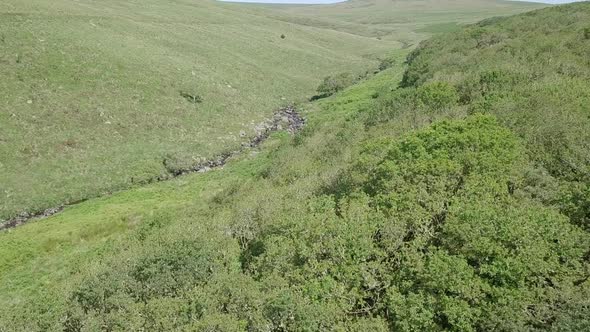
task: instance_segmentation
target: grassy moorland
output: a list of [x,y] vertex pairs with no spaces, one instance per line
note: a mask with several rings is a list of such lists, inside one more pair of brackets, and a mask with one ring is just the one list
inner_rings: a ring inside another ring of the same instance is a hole
[[535,6],[492,1],[428,1],[419,3],[437,5],[415,6],[411,1],[400,1],[391,5],[381,1],[353,1],[349,4],[314,7],[247,6],[210,1],[166,0],[128,1],[5,0],[0,3],[0,203],[0,221],[24,211],[32,212],[144,183],[158,177],[166,177],[171,168],[182,168],[235,147],[255,134],[256,126],[280,105],[309,98],[320,80],[326,75],[339,72],[363,73],[376,67],[379,59],[399,48],[413,44],[437,30],[437,24],[472,22],[483,17],[520,12]]
[[223,169],[183,177],[122,192],[67,208],[62,214],[0,234],[0,330],[117,331],[121,330],[258,331],[584,331],[590,328],[590,161],[588,151],[590,124],[590,4],[584,3],[541,10],[508,18],[487,20],[429,40],[413,51],[401,50],[391,53],[395,64],[407,56],[407,67],[395,65],[328,98],[303,106],[309,119],[305,130],[294,136],[277,132],[261,147],[234,160]]
[[438,33],[456,29],[461,24],[466,22],[473,23],[485,18],[492,16],[513,14],[517,11],[531,10],[539,7],[539,4],[507,1],[467,0],[443,1],[435,1],[431,0],[421,1],[404,0],[400,1],[380,0],[355,0],[332,6],[280,6],[274,9],[280,14],[276,18],[292,23],[317,26],[328,29],[387,40],[400,42],[406,46],[411,46],[433,33]]

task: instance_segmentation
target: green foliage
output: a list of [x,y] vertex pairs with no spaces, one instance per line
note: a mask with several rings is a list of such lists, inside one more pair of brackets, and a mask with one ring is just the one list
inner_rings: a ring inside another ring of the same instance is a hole
[[[198,285],[207,285],[215,275],[232,275],[239,266],[238,262],[226,261],[224,257],[237,257],[235,243],[226,237],[215,237],[215,231],[207,232],[207,240],[200,235],[190,236],[177,234],[163,239],[157,235],[149,239],[162,244],[141,247],[141,252],[134,252],[132,261],[128,259],[130,253],[125,253],[122,258],[113,260],[108,270],[87,276],[72,294],[66,321],[63,326],[105,326],[109,329],[135,330],[141,327],[151,330],[165,331],[192,324],[194,320],[203,317],[210,300],[199,293]],[[211,317],[212,321],[203,321],[199,324],[203,327],[221,323]],[[230,320],[222,326],[229,326],[241,320]]]
[[[580,43],[578,33],[590,16],[587,4],[574,4],[556,9],[546,9],[511,18],[500,18],[486,21],[469,27],[460,32],[434,38],[423,44],[408,57],[409,67],[403,79],[403,86],[420,90],[443,81],[454,87],[459,95],[460,106],[453,108],[458,112],[493,114],[505,125],[519,135],[525,143],[529,157],[534,161],[534,167],[547,172],[561,184],[563,197],[553,196],[553,203],[562,207],[562,211],[570,216],[574,223],[587,228],[587,211],[584,191],[590,178],[590,153],[585,144],[590,140],[590,125],[589,121],[590,87],[588,80],[590,73],[585,54],[590,50],[589,43]],[[569,29],[559,29],[564,25],[569,25]]]
[[[586,189],[590,180],[590,154],[586,144],[590,139],[590,124],[588,120],[590,99],[590,71],[586,60],[590,45],[580,42],[576,31],[584,30],[585,18],[590,18],[588,4],[575,4],[555,9],[541,10],[517,17],[490,19],[455,33],[436,37],[425,42],[408,56],[409,66],[402,81],[401,88],[381,96],[376,102],[377,106],[364,121],[369,125],[413,113],[413,125],[420,126],[425,112],[432,119],[481,113],[492,114],[524,140],[527,155],[534,161],[529,174],[546,174],[541,178],[544,183],[552,183],[551,187],[541,187],[540,183],[529,185],[528,192],[545,203],[560,207],[574,224],[587,228],[588,211]],[[565,25],[572,26],[566,31],[558,27]],[[419,110],[412,113],[411,108]]]
[[[301,331],[586,331],[590,323],[590,238],[588,234],[588,161],[585,147],[588,104],[587,62],[579,60],[585,49],[572,26],[589,12],[587,3],[555,8],[511,18],[488,20],[449,36],[440,36],[426,43],[409,56],[409,70],[394,66],[332,97],[310,105],[306,129],[295,137],[275,135],[261,149],[232,160],[224,169],[193,175],[124,192],[75,206],[52,218],[0,234],[0,299],[4,309],[0,319],[0,330]],[[169,154],[170,165],[182,164],[182,158]],[[543,62],[548,52],[553,55],[551,62]],[[500,51],[516,54],[512,57],[496,54]]]
[[383,71],[392,67],[396,64],[396,59],[392,57],[386,57],[380,61],[378,68],[378,71]]
[[457,104],[458,96],[454,87],[445,82],[435,82],[420,86],[417,90],[417,99],[420,106],[425,107],[427,113],[440,113],[450,109]]
[[318,87],[316,91],[317,95],[316,99],[319,98],[324,98],[332,95],[347,88],[355,83],[359,79],[350,73],[342,73],[340,74],[334,75],[326,77]]
[[[106,326],[112,329],[135,329],[166,330],[173,329],[259,331],[270,329],[299,330],[364,330],[369,327],[378,330],[520,330],[533,325],[546,330],[556,319],[568,326],[583,326],[586,317],[560,307],[562,303],[584,303],[589,289],[576,286],[584,279],[588,263],[583,260],[590,242],[585,232],[571,225],[565,216],[521,194],[527,161],[520,140],[491,116],[475,115],[464,120],[444,121],[400,137],[384,136],[366,141],[357,161],[344,170],[348,192],[315,194],[293,201],[281,197],[279,201],[265,199],[248,191],[227,193],[234,198],[218,201],[222,208],[234,201],[234,221],[218,232],[218,218],[209,225],[188,233],[183,227],[165,237],[155,232],[129,254],[106,261],[104,267],[84,278],[72,296],[64,326]],[[291,195],[279,186],[261,186],[253,191]],[[306,141],[294,151],[307,152],[313,142]],[[279,166],[279,177],[290,176],[291,171]]]
[[559,200],[558,205],[563,212],[571,218],[572,222],[585,229],[590,231],[590,183],[586,182],[574,182],[563,185],[565,186],[560,192],[558,200]]
[[381,140],[367,146],[359,165],[353,169],[351,177],[372,199],[372,206],[385,214],[388,221],[379,231],[381,246],[399,270],[391,272],[397,275],[396,286],[388,291],[388,308],[394,315],[394,326],[401,331],[442,329],[471,331],[496,329],[519,330],[537,320],[550,321],[557,311],[544,312],[534,309],[524,315],[520,313],[535,300],[539,307],[557,305],[562,301],[582,301],[583,297],[569,294],[569,287],[563,291],[570,297],[566,300],[557,294],[537,295],[548,285],[572,285],[584,274],[583,269],[576,270],[577,277],[571,277],[571,262],[581,262],[587,249],[580,243],[587,243],[586,234],[568,224],[568,219],[529,200],[516,198],[509,184],[517,182],[523,168],[522,149],[517,139],[492,118],[480,116],[468,119],[464,122],[442,122],[429,129],[395,142]]

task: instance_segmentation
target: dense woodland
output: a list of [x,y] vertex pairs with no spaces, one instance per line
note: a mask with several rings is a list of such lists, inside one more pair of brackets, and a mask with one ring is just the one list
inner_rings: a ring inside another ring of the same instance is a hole
[[[590,331],[590,3],[582,3],[544,9],[507,18],[495,18],[429,39],[409,54],[405,63],[392,58],[382,71],[332,96],[313,103],[306,128],[293,137],[279,133],[259,156],[230,165],[243,175],[216,193],[204,208],[185,207],[149,216],[127,237],[97,254],[91,263],[78,270],[72,284],[16,311],[6,312],[0,320],[0,332],[18,329],[71,331],[395,331]],[[325,83],[319,94],[331,93]]]

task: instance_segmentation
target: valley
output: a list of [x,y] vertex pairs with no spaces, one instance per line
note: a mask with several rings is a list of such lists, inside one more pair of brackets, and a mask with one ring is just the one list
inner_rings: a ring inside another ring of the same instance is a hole
[[0,231],[0,331],[586,331],[590,325],[590,120],[590,3],[543,8],[540,4],[500,1],[413,1],[357,0],[326,6],[244,4],[181,0],[116,1],[8,0],[0,4],[0,139],[0,219],[12,220],[24,211],[32,213],[64,205],[58,213]]

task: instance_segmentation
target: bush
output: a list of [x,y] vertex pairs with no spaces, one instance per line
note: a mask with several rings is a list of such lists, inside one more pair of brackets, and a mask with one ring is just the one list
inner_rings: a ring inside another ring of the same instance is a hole
[[572,266],[583,261],[589,243],[587,234],[569,224],[566,217],[533,201],[513,195],[523,174],[524,150],[515,136],[491,117],[475,116],[463,121],[443,122],[398,140],[381,139],[367,145],[357,165],[351,169],[350,176],[370,199],[369,205],[384,214],[387,221],[379,226],[376,246],[383,249],[390,262],[395,262],[390,273],[396,282],[386,290],[385,302],[393,328],[400,331],[429,330],[521,330],[536,321],[549,321],[565,313],[559,310],[560,303],[582,303],[585,298],[584,293],[576,294],[575,284],[584,280],[584,268]]
[[396,63],[395,59],[391,58],[386,58],[381,60],[379,65],[378,67],[378,71],[383,71],[394,66]]
[[416,91],[419,104],[420,105],[425,108],[428,113],[438,113],[449,110],[458,103],[459,98],[456,89],[448,83],[442,82],[433,82],[420,86]]
[[314,99],[324,98],[332,95],[338,92],[343,90],[357,82],[358,78],[350,73],[342,73],[340,74],[326,77],[323,81],[318,87],[316,91],[317,95]]
[[201,96],[195,93],[187,93],[189,92],[179,91],[180,95],[187,101],[190,103],[194,104],[198,104],[203,102],[203,100]]

